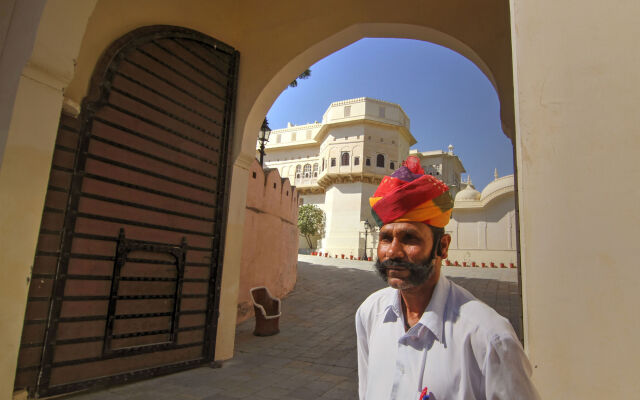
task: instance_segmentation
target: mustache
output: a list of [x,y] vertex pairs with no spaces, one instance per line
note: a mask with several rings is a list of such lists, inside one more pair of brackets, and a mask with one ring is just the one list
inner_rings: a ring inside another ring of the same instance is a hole
[[433,260],[430,256],[428,259],[421,263],[414,263],[406,261],[394,259],[389,259],[384,261],[376,260],[375,267],[380,277],[386,282],[388,281],[387,270],[391,268],[403,268],[409,271],[409,276],[407,277],[407,281],[412,284],[417,286],[426,281],[431,276],[434,267]]
[[389,259],[381,262],[377,259],[376,265],[385,268],[385,269],[390,268],[404,268],[410,271],[417,269],[423,266],[423,264],[414,263],[406,261],[400,260]]

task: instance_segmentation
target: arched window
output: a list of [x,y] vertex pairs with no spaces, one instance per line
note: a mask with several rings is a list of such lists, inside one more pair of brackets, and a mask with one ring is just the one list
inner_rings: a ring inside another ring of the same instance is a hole
[[325,167],[325,160],[323,157],[322,162],[322,171],[324,171]]
[[304,165],[303,174],[304,178],[309,178],[311,175],[311,164],[306,164]]
[[390,168],[391,170],[395,170],[395,164],[394,162],[390,162]]
[[376,166],[379,167],[384,168],[385,164],[385,159],[384,155],[380,154],[378,154],[376,160]]
[[313,166],[313,177],[317,177],[318,175],[318,167],[319,167],[318,163],[314,163]]
[[349,165],[349,153],[347,152],[343,152],[341,156],[341,166],[344,166]]
[[297,165],[296,168],[296,178],[301,178],[301,173],[302,169],[301,165]]

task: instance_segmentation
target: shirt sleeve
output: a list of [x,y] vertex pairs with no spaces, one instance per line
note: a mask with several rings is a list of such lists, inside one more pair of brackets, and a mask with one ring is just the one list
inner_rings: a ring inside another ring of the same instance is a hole
[[510,399],[533,400],[539,400],[540,397],[531,380],[532,369],[530,363],[525,354],[520,343],[515,337],[509,336],[504,337],[496,336],[490,342],[487,351],[484,368],[485,372],[485,387],[487,400],[505,400]]
[[356,313],[355,320],[357,339],[358,368],[359,390],[359,396],[360,400],[364,400],[366,395],[368,368],[368,335],[366,331],[365,326],[362,320],[361,309],[358,309]]

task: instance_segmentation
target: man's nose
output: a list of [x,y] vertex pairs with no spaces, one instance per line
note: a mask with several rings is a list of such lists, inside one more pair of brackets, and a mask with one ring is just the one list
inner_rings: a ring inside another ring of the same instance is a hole
[[400,242],[397,238],[393,238],[392,242],[390,244],[387,248],[387,252],[386,253],[387,259],[404,259],[405,255],[402,247]]

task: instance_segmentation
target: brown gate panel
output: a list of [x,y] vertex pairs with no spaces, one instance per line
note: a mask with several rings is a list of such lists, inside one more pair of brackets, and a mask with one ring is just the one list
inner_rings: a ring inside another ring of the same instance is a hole
[[[63,212],[44,215],[38,255],[57,260],[45,259],[49,273],[31,289],[29,320],[47,323],[46,333],[33,329],[24,332],[34,337],[34,351],[22,350],[24,367],[20,372],[38,371],[37,392],[41,395],[50,395],[182,369],[213,359],[220,271],[227,156],[235,86],[237,52],[225,45],[191,31],[169,27],[151,27],[135,31],[119,41],[103,56],[103,62],[94,72],[93,91],[83,103],[82,123],[73,136],[61,129],[58,143],[76,151],[54,155],[54,164],[63,162],[67,169],[53,171],[50,179],[66,191],[48,191],[47,205]],[[34,375],[25,376],[19,382],[32,388]],[[42,297],[42,305],[31,300]]]

